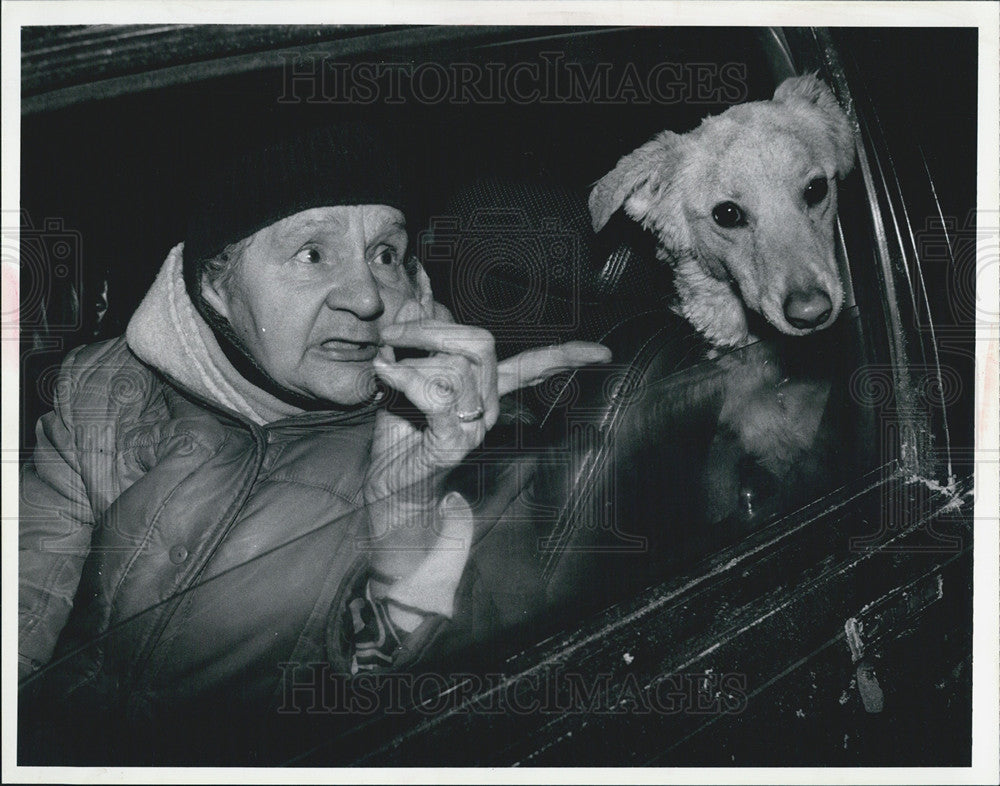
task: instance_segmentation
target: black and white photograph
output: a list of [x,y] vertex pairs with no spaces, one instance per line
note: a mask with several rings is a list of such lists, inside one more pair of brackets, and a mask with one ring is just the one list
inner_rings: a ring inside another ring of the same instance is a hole
[[422,3],[373,4],[4,2],[3,52],[3,766],[5,783],[374,778],[382,782],[514,777],[543,782],[642,775],[680,782],[997,782],[998,774],[998,400],[1000,229],[997,177],[998,12],[992,3]]

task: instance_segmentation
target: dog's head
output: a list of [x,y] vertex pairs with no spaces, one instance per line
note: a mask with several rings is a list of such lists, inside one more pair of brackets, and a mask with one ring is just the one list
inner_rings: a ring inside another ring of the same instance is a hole
[[835,255],[834,224],[837,206],[837,179],[852,169],[855,153],[851,124],[827,86],[813,75],[788,79],[777,88],[772,100],[742,104],[708,119],[685,136],[666,131],[620,160],[614,170],[597,182],[590,195],[589,205],[595,231],[599,231],[618,208],[656,233],[667,258],[674,264],[681,312],[717,345],[737,345],[747,340],[746,306],[783,333],[800,336],[823,328],[836,320],[845,296]]

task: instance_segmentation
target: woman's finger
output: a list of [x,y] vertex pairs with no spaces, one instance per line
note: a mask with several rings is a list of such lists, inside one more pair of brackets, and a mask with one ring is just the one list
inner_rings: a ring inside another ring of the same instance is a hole
[[[487,411],[489,391],[484,391],[481,382],[483,375],[479,366],[462,357],[440,353],[429,358],[410,358],[392,363],[379,356],[374,363],[376,374],[392,387],[401,391],[438,429],[445,418],[455,420],[459,426],[466,426],[478,420],[484,421],[488,429],[495,421]],[[494,408],[498,409],[495,387],[492,393]],[[478,411],[479,417],[472,416]]]
[[418,322],[401,322],[384,329],[381,338],[385,346],[416,348],[436,353],[435,358],[444,355],[460,356],[477,365],[477,382],[488,428],[494,424],[499,414],[499,398],[495,344],[492,334],[483,329],[465,325],[459,325],[426,319]]
[[455,322],[454,318],[449,309],[436,301],[433,301],[431,308],[432,308],[432,318],[438,321],[450,324],[454,324]]
[[460,401],[469,401],[477,396],[477,388],[471,374],[464,371],[460,364],[467,369],[470,364],[462,358],[444,358],[440,356],[432,358],[408,359],[397,362],[388,362],[381,356],[377,356],[373,362],[374,371],[387,384],[403,393],[411,403],[426,415],[453,411]]
[[608,363],[611,359],[611,351],[603,345],[591,342],[574,341],[563,344],[527,350],[498,364],[498,394],[502,396],[520,388],[537,384],[556,373],[595,363]]
[[[374,362],[375,371],[386,383],[402,392],[426,417],[427,428],[419,432],[419,444],[411,446],[420,452],[406,467],[423,467],[424,471],[455,466],[473,449],[481,443],[488,427],[484,413],[479,409],[482,401],[471,363],[463,358],[452,356],[436,356],[432,358],[405,360],[395,364],[387,364],[379,359]],[[399,449],[377,437],[378,449],[390,456],[397,455]],[[442,357],[448,357],[448,364],[442,363]],[[469,418],[462,418],[463,413],[474,416]],[[397,479],[392,482],[398,486],[401,481]],[[477,411],[483,414],[479,417],[474,417]]]
[[495,352],[493,336],[487,330],[467,325],[462,325],[429,319],[424,319],[419,321],[399,322],[381,329],[381,342],[394,347],[404,347],[464,356],[474,362],[484,362]]

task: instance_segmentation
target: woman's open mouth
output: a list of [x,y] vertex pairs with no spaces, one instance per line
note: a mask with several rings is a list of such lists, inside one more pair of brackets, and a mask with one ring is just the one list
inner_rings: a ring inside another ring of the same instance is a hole
[[372,360],[378,352],[378,345],[371,342],[357,342],[340,339],[330,339],[321,343],[319,347],[324,354],[334,360],[362,362]]

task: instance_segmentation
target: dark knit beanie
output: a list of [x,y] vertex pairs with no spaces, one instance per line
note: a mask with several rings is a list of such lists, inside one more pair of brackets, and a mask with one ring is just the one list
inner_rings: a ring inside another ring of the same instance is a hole
[[214,258],[227,247],[286,217],[311,208],[344,205],[379,204],[405,210],[395,145],[387,143],[374,127],[360,122],[346,122],[323,128],[230,158],[213,173],[200,178],[193,191],[184,251],[185,278],[189,290],[200,288],[199,275],[204,261]]

